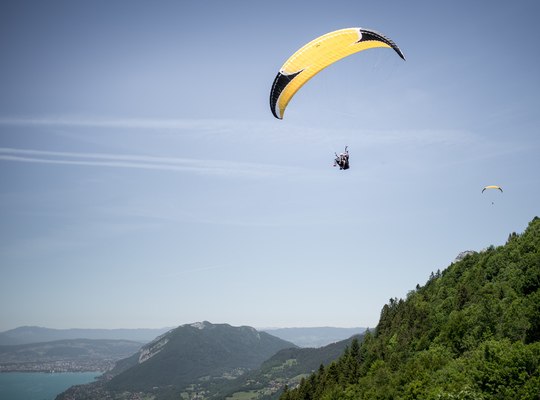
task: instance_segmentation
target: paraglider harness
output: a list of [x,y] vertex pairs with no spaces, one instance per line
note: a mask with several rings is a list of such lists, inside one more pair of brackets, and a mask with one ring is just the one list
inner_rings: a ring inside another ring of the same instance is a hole
[[345,170],[349,169],[349,156],[348,149],[347,151],[348,146],[346,146],[344,152],[339,155],[335,153],[336,158],[335,158],[333,166],[339,166],[341,170]]

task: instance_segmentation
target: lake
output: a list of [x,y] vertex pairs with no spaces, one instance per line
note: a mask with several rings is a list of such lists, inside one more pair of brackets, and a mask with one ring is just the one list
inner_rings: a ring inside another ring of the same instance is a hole
[[6,373],[0,373],[0,400],[54,400],[56,396],[71,386],[81,384],[93,382],[95,378],[103,373],[99,372],[54,373],[53,373],[11,372]]

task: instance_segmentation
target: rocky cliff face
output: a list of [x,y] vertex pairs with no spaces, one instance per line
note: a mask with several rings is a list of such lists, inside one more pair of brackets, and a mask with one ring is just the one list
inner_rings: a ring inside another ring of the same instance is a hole
[[459,253],[456,257],[453,262],[457,262],[462,260],[467,256],[472,255],[478,253],[475,251],[471,250],[467,250]]

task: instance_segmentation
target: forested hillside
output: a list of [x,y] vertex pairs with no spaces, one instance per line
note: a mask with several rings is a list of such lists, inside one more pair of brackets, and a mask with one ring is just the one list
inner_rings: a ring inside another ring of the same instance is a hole
[[540,219],[535,217],[523,234],[511,233],[505,246],[490,247],[479,253],[470,254],[441,272],[433,273],[423,287],[419,285],[403,299],[392,299],[382,309],[379,323],[374,331],[366,334],[363,343],[353,342],[339,359],[303,380],[298,388],[284,391],[280,400],[315,399],[413,399],[438,400],[540,399]]
[[250,400],[269,400],[279,398],[280,390],[285,384],[292,386],[298,384],[302,376],[307,376],[318,369],[321,364],[326,365],[339,358],[342,353],[351,343],[353,339],[361,336],[357,335],[348,339],[317,348],[290,348],[281,350],[267,360],[258,368],[250,371],[227,384],[222,385],[211,398],[221,400],[243,398],[248,395]]

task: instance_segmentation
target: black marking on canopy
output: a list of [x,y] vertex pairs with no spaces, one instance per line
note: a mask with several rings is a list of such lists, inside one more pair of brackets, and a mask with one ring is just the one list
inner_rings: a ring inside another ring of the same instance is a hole
[[398,55],[405,61],[404,55],[397,45],[390,39],[379,33],[371,30],[361,29],[362,37],[358,42],[362,42],[375,40],[385,43],[395,50]]
[[273,114],[276,118],[281,119],[277,114],[275,108],[280,95],[286,86],[298,75],[302,72],[302,70],[292,74],[286,75],[279,72],[274,80],[270,94],[270,107]]

